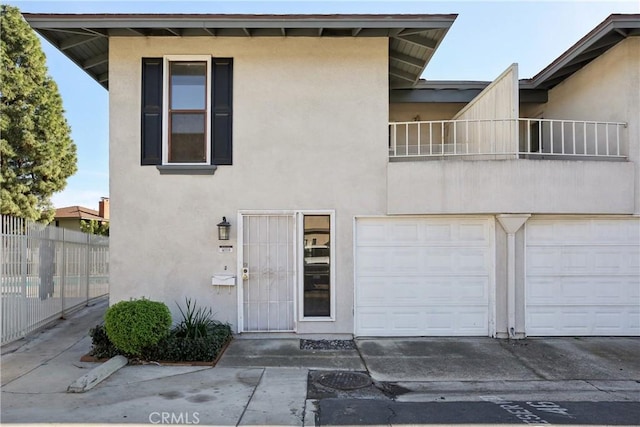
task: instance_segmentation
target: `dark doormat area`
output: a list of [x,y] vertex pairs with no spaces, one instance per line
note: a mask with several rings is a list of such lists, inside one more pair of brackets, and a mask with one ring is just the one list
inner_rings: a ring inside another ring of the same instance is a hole
[[352,340],[322,340],[300,339],[300,349],[303,350],[356,350],[355,342]]
[[316,399],[314,400],[337,398],[376,399],[394,400],[397,395],[402,394],[407,391],[391,383],[379,383],[372,380],[367,372],[361,371],[340,371],[310,370],[308,375],[307,388],[307,399]]

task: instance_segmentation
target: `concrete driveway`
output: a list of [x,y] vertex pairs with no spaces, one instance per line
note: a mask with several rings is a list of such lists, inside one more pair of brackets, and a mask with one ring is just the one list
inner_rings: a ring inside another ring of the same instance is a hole
[[[67,385],[97,365],[78,361],[90,348],[89,329],[101,321],[106,305],[102,303],[78,312],[69,319],[16,344],[2,348],[2,422],[129,423],[171,423],[217,425],[313,425],[320,419],[317,410],[325,404],[356,406],[365,399],[375,406],[419,402],[477,402],[484,399],[547,400],[640,403],[640,338],[559,338],[506,341],[483,338],[356,339],[357,348],[349,350],[301,350],[298,338],[275,338],[249,339],[240,337],[234,340],[216,367],[135,365],[124,367],[90,391],[80,394],[66,393]],[[313,379],[328,371],[362,371],[372,376],[373,384],[362,390],[334,393],[337,399],[312,397]],[[325,416],[331,414],[325,405]]]

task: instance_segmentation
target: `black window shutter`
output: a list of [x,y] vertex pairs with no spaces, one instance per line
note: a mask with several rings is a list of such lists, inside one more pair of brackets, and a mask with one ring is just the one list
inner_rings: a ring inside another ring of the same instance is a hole
[[162,162],[162,111],[163,89],[163,58],[142,58],[142,91],[141,134],[141,165],[160,165]]
[[212,129],[211,134],[211,154],[212,164],[219,165],[232,165],[232,98],[233,76],[233,58],[212,58],[212,88],[211,125]]

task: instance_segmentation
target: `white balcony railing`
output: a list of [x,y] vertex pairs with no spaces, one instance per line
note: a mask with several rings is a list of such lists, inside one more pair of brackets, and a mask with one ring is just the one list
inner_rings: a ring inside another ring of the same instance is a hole
[[466,156],[500,158],[593,158],[624,159],[628,156],[623,130],[627,124],[620,122],[609,122],[522,118],[513,119],[455,120],[433,121],[395,122],[389,123],[389,154],[392,158]]

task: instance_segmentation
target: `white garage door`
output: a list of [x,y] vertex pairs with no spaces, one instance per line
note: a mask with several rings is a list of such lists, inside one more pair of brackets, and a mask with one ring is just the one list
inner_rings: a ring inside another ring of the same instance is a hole
[[356,221],[356,282],[355,331],[357,336],[489,336],[493,318],[490,307],[492,294],[494,290],[492,270],[493,261],[494,219],[486,218],[361,218]]
[[532,336],[627,335],[640,335],[640,221],[636,219],[593,219],[589,220],[531,219],[526,225],[526,332]]

